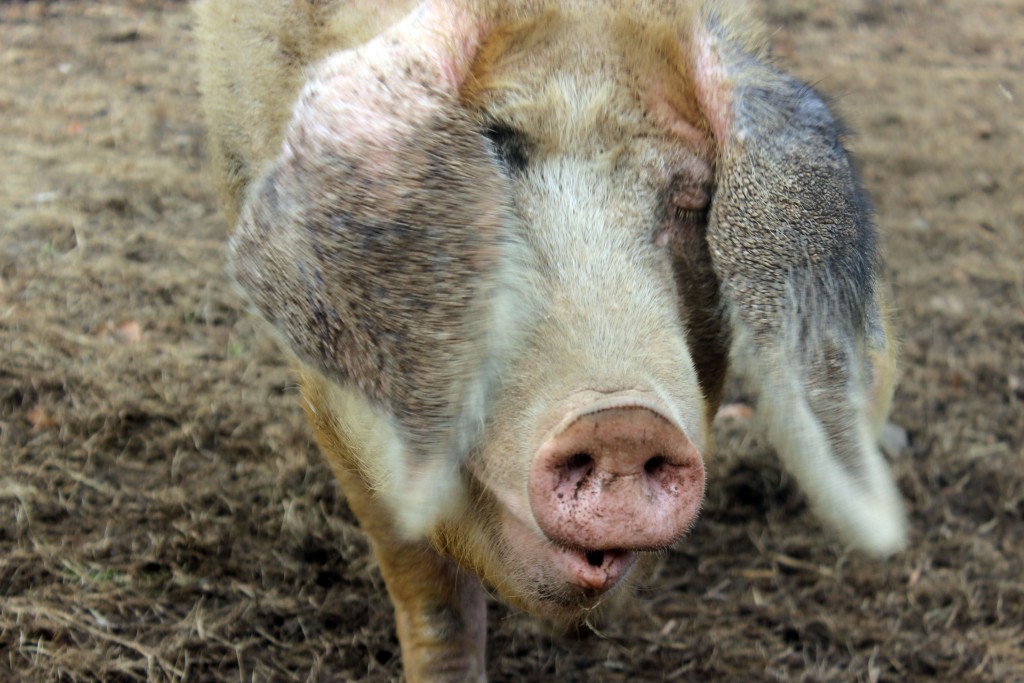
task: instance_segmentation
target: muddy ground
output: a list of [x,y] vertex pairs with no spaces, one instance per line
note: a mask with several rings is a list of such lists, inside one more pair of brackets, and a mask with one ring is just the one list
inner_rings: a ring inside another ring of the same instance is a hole
[[[401,678],[401,666],[388,601],[368,548],[302,423],[290,369],[246,314],[223,271],[224,225],[204,171],[204,134],[197,107],[189,8],[185,3],[148,0],[13,2],[0,2],[0,541],[0,680],[389,681]],[[846,553],[809,517],[802,497],[743,419],[720,422],[720,451],[710,465],[709,496],[700,524],[626,616],[579,643],[550,638],[540,625],[495,603],[490,609],[489,672],[494,681],[1024,681],[1024,49],[1024,4],[1018,0],[864,0],[831,4],[770,1],[763,6],[779,62],[838,98],[838,107],[859,134],[852,142],[877,209],[898,316],[903,371],[893,416],[910,440],[892,461],[914,525],[909,550],[884,563]]]

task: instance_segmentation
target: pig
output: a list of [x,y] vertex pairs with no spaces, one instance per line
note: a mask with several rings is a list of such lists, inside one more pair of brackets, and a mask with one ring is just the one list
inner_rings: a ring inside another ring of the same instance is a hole
[[896,552],[905,543],[906,523],[899,493],[876,444],[893,396],[896,363],[877,240],[867,199],[841,141],[846,133],[818,92],[771,64],[763,31],[742,7],[707,1],[429,0],[423,3],[358,0],[200,0],[197,9],[201,86],[213,165],[232,234],[227,252],[231,274],[295,363],[311,428],[374,552],[394,610],[408,681],[485,680],[486,591],[531,614],[572,627],[627,595],[626,576],[644,576],[657,553],[680,542],[697,518],[705,488],[704,462],[712,450],[711,426],[728,372],[738,373],[759,396],[758,414],[768,438],[822,520],[848,545],[879,557]]

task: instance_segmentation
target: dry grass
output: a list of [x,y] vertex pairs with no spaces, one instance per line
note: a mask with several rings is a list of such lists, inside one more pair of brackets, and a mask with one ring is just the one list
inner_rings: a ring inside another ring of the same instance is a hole
[[[287,367],[245,315],[223,272],[224,227],[203,168],[203,140],[196,102],[187,5],[157,0],[112,0],[108,2],[0,2],[0,152],[6,164],[0,188],[0,678],[15,680],[191,681],[397,680],[401,670],[388,602],[365,541],[306,434]],[[697,531],[666,559],[661,575],[626,616],[578,643],[551,639],[539,624],[495,604],[490,613],[490,672],[493,680],[638,681],[704,680],[907,681],[1020,681],[1024,679],[1024,200],[1023,25],[1020,7],[992,0],[963,9],[911,0],[868,0],[836,5],[771,2],[766,5],[780,59],[828,91],[846,96],[840,105],[862,135],[855,141],[886,237],[902,337],[904,374],[894,418],[911,436],[894,466],[913,518],[912,547],[887,564],[839,553],[806,513],[802,498],[742,422],[721,424],[721,455],[710,465],[710,497]]]

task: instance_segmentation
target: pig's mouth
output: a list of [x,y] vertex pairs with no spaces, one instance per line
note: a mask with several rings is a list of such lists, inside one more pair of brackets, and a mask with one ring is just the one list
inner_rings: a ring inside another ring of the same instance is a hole
[[633,567],[641,553],[623,548],[589,548],[570,547],[539,535],[506,510],[502,525],[507,542],[516,563],[526,561],[531,567],[538,594],[547,602],[574,609],[589,608],[602,596],[620,584]]
[[623,549],[607,549],[581,550],[562,547],[558,547],[557,558],[558,568],[570,585],[580,590],[587,596],[596,596],[613,588],[630,570],[636,561],[638,553]]

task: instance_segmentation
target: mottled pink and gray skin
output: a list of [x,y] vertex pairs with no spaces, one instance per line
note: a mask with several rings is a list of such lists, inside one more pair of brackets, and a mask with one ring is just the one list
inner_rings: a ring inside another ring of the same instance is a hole
[[618,397],[611,397],[569,414],[535,454],[529,480],[531,511],[547,538],[564,546],[590,550],[658,550],[680,539],[695,521],[704,492],[704,468],[701,454],[684,433],[660,412]]
[[829,111],[815,92],[773,67],[747,18],[711,2],[655,3],[439,0],[412,7],[404,19],[391,3],[377,17],[365,2],[295,0],[279,6],[252,0],[204,0],[198,5],[201,66],[212,152],[235,231],[228,254],[235,279],[301,365],[301,385],[310,424],[374,550],[394,607],[409,681],[484,680],[485,586],[520,608],[567,625],[579,625],[622,594],[627,575],[643,576],[654,554],[679,542],[695,522],[703,495],[711,423],[730,364],[760,392],[768,435],[822,517],[851,544],[879,555],[894,551],[903,540],[903,521],[897,494],[873,441],[892,395],[894,359],[869,212]]

